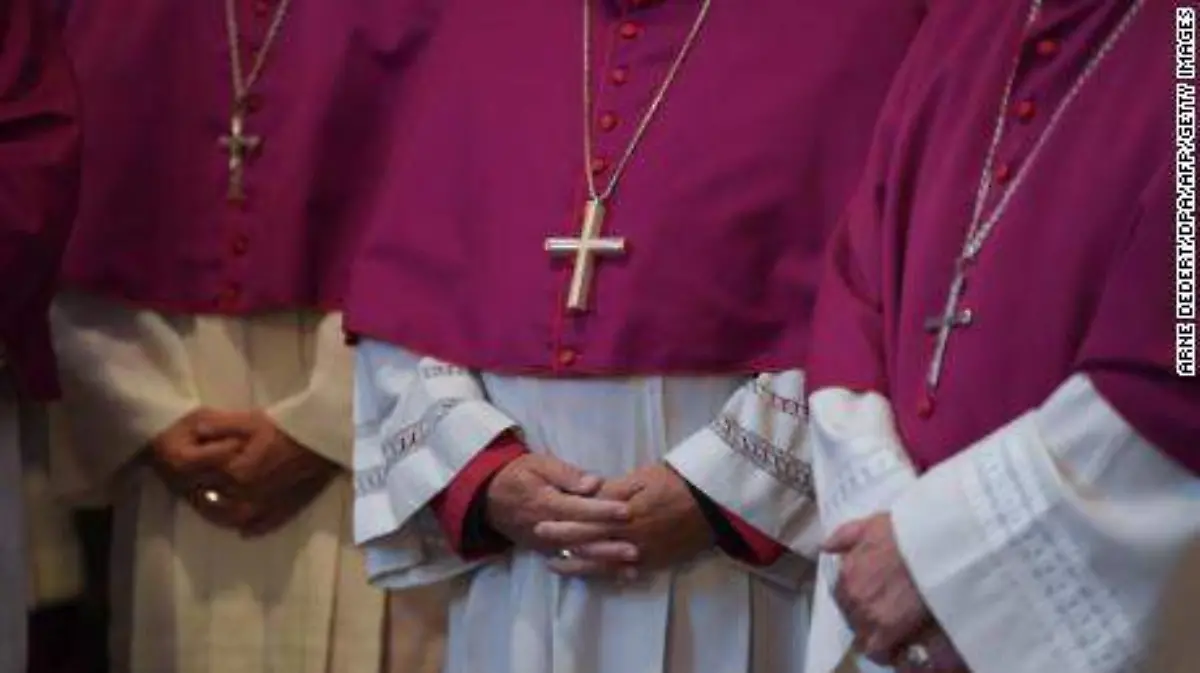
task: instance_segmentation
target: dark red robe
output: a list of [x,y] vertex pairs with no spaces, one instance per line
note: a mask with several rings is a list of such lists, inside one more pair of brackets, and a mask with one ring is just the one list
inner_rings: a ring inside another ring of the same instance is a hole
[[78,182],[80,130],[77,119],[77,97],[73,79],[46,4],[35,0],[4,0],[0,5],[0,288],[0,338],[8,364],[24,393],[35,398],[54,397],[59,389],[50,341],[47,314],[75,211]]

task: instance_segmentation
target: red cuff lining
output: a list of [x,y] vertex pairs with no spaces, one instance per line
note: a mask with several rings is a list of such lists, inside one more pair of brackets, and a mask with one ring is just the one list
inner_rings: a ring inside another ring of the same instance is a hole
[[780,559],[787,550],[787,548],[748,523],[735,514],[724,507],[719,509],[744,544],[749,554],[739,553],[732,553],[729,545],[718,543],[726,553],[748,564],[760,567],[770,566]]
[[446,489],[432,499],[430,506],[436,517],[453,550],[462,556],[466,541],[464,536],[473,504],[491,478],[511,462],[527,453],[527,449],[514,435],[507,434],[496,440],[472,459],[455,477]]

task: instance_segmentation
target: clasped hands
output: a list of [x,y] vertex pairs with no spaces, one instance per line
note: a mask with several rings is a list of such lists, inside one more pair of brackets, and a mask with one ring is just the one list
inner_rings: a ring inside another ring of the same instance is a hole
[[486,491],[488,525],[517,545],[550,556],[550,567],[562,575],[635,579],[639,572],[672,566],[687,561],[714,545],[712,530],[682,477],[662,463],[637,469],[619,479],[601,480],[549,455],[527,454],[500,469]]
[[931,615],[899,550],[890,514],[878,514],[843,525],[826,541],[822,551],[839,556],[842,568],[834,591],[834,598],[856,636],[856,650],[876,663],[894,667],[897,673],[970,673],[962,657]]
[[270,533],[289,521],[319,495],[339,469],[335,464],[304,447],[279,429],[267,415],[260,411],[220,411],[202,408],[183,417],[152,441],[149,452],[149,462],[173,493],[189,502],[198,513],[213,524],[235,530],[248,537]]

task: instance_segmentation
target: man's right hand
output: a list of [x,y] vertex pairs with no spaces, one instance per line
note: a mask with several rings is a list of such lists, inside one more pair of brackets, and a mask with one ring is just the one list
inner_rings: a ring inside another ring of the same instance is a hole
[[[551,456],[530,453],[515,460],[500,470],[491,481],[486,491],[487,521],[492,528],[519,546],[539,551],[554,556],[559,550],[547,548],[533,532],[537,524],[546,521],[568,521],[612,525],[615,532],[631,517],[629,503],[595,498],[602,484],[601,480]],[[636,555],[636,550],[628,544],[630,554]]]
[[[200,430],[208,426],[208,420],[216,412],[201,408],[181,418],[150,442],[149,462],[171,491],[191,504],[197,512],[216,525],[236,529],[246,524],[257,513],[254,509],[235,499],[233,486],[222,473],[223,467],[244,448],[245,438],[232,435],[202,437]],[[210,492],[215,493],[218,499],[215,503],[204,496]]]

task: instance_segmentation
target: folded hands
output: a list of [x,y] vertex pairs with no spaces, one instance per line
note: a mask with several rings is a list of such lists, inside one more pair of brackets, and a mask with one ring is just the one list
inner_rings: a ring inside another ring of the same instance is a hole
[[202,408],[183,417],[153,440],[148,451],[149,462],[171,491],[189,503],[202,516],[215,525],[235,530],[247,537],[270,533],[291,520],[320,494],[340,469],[337,465],[308,449],[279,429],[267,415],[260,411],[224,411]]
[[664,463],[643,467],[616,479],[602,480],[553,457],[529,453],[506,466],[493,478],[486,492],[488,524],[517,545],[547,554],[552,570],[567,576],[596,576],[627,580],[635,579],[639,572],[678,565],[713,547],[713,532],[684,479]]

